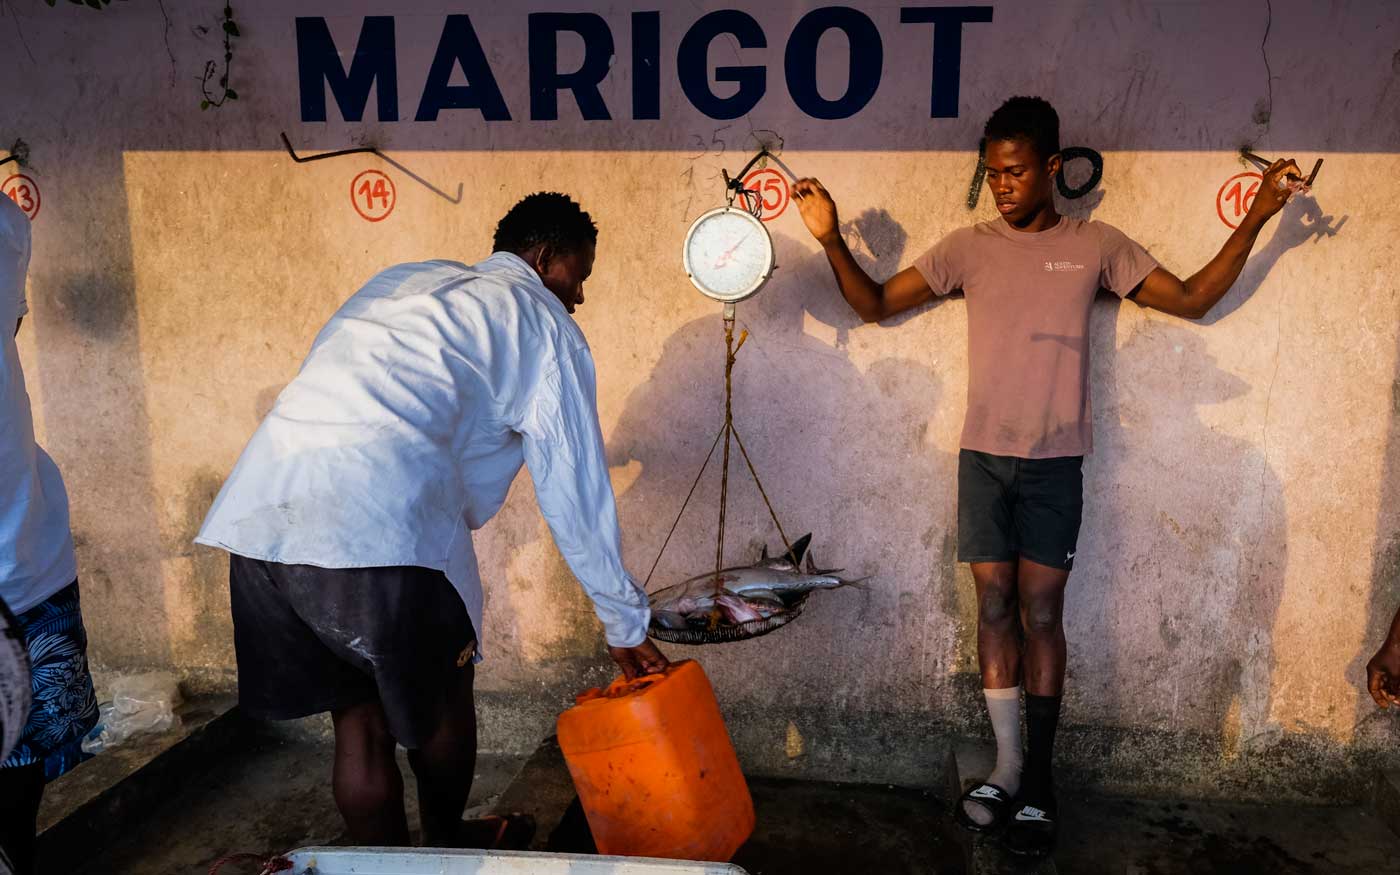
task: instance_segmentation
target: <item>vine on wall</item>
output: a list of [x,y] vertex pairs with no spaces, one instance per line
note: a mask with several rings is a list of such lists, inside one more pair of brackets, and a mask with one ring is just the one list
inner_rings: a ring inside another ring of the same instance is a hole
[[[213,60],[207,60],[201,82],[202,99],[200,105],[201,110],[221,107],[227,100],[238,100],[238,93],[229,86],[230,65],[233,57],[232,40],[241,36],[238,26],[234,19],[231,4],[226,2],[222,26],[224,46],[223,71],[219,74],[217,62]],[[218,75],[218,86],[211,91],[210,82]],[[221,87],[223,94],[216,94]],[[201,28],[202,32],[207,33],[207,29]]]

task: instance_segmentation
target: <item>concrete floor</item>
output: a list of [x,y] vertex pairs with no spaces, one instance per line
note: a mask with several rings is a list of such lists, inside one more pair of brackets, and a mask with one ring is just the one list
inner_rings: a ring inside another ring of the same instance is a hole
[[1363,807],[1268,807],[1252,805],[1150,801],[1069,795],[1062,803],[1064,821],[1061,848],[1055,859],[1059,872],[1088,875],[1198,875],[1203,872],[1242,875],[1377,875],[1400,872],[1400,839],[1375,815]]
[[[49,867],[41,860],[39,875],[110,875],[114,873],[139,873],[143,875],[184,875],[207,872],[211,863],[226,854],[247,852],[273,854],[311,845],[344,845],[343,827],[330,793],[331,745],[325,741],[263,733],[250,736],[237,748],[170,792],[168,797],[133,818],[140,825],[125,838],[95,852],[82,863]],[[518,757],[480,757],[469,810],[473,814],[489,807],[512,780],[522,763]],[[412,829],[416,832],[417,809],[413,776],[401,750],[400,765],[405,777],[406,801]],[[242,870],[230,866],[227,875],[241,875]]]
[[[1376,817],[1361,808],[1285,808],[1112,799],[1065,794],[1063,844],[1055,859],[1059,872],[1091,875],[1180,875],[1206,873],[1237,875],[1373,875],[1400,871],[1400,840]],[[134,827],[121,839],[90,850],[85,859],[40,867],[42,875],[93,875],[111,873],[173,875],[207,871],[212,861],[230,852],[279,852],[310,845],[343,844],[342,828],[329,791],[330,739],[313,734],[289,735],[252,727],[231,750],[190,773],[158,800],[128,814]],[[961,836],[946,816],[946,803],[932,793],[888,787],[755,778],[750,782],[759,821],[756,834],[734,859],[753,875],[876,873],[883,875],[955,875],[966,872]],[[482,756],[471,803],[474,813],[496,808],[537,812],[541,820],[536,849],[578,850],[590,840],[563,812],[573,792],[556,751],[542,750],[528,762],[516,757]],[[416,817],[412,774],[404,763],[411,824]],[[982,871],[1019,871],[1008,862],[985,867]]]

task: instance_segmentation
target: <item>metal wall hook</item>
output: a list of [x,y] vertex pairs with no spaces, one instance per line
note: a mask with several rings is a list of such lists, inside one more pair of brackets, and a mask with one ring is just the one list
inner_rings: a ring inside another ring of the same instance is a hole
[[11,146],[9,150],[11,154],[7,157],[0,160],[0,166],[10,162],[15,162],[22,167],[28,167],[29,163],[30,149],[27,143],[18,137]]
[[456,196],[450,195],[410,170],[400,163],[381,152],[375,147],[359,147],[310,155],[298,156],[284,131],[280,136],[287,152],[295,163],[303,163],[356,154],[372,154],[394,167],[435,194],[454,204],[458,204],[462,201],[464,187],[462,183],[458,184]]

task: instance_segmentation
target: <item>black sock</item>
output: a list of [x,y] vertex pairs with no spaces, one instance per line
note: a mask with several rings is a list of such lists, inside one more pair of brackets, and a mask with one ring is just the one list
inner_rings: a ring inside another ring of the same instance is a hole
[[1054,741],[1060,713],[1062,698],[1058,696],[1040,696],[1026,692],[1025,697],[1025,711],[1027,731],[1027,749],[1024,767],[1021,794],[1026,803],[1045,808],[1054,804],[1054,791],[1052,770]]

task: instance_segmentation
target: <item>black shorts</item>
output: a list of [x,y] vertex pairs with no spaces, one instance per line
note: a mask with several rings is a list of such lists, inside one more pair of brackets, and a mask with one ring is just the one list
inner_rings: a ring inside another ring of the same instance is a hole
[[476,636],[460,596],[442,572],[420,567],[337,569],[275,563],[230,555],[230,576],[240,707],[253,716],[273,720],[293,719],[379,699],[395,739],[409,749],[422,745],[435,730],[448,703],[462,682],[461,672],[471,672]]
[[1083,511],[1082,456],[1045,459],[1025,459],[995,455],[963,449],[959,453],[958,542],[959,561],[967,563],[1014,561],[1018,556],[1053,568],[1071,570]]

